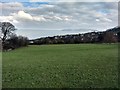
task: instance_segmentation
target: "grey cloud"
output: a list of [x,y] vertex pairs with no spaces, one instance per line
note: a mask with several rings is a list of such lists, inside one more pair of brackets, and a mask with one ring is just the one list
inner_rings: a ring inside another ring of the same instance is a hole
[[16,2],[11,2],[7,3],[0,3],[0,10],[2,10],[1,16],[2,15],[6,16],[9,15],[11,13],[13,13],[23,9],[24,7],[22,3]]
[[[18,17],[14,18],[19,21],[19,25],[26,28],[30,26],[35,28],[55,28],[91,28],[102,29],[104,24],[104,28],[112,27],[117,25],[117,14],[118,16],[117,7],[117,3],[113,2],[100,3],[90,2],[63,2],[55,3],[51,2],[47,5],[40,5],[37,7],[24,7],[22,4],[22,3],[12,7],[15,7],[13,8],[14,9],[8,8],[12,6],[8,4],[5,4],[9,6],[3,7],[3,13],[6,13],[9,17],[10,13],[16,13],[16,14],[21,10],[25,11],[25,13],[29,14],[35,19],[29,20],[25,20]],[[40,17],[42,17],[46,20],[42,21],[40,20]]]

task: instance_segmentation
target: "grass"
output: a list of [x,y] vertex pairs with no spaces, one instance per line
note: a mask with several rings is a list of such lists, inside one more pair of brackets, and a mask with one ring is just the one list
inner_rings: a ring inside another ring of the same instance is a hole
[[118,87],[118,68],[117,70],[118,62],[118,50],[117,45],[113,44],[70,44],[66,45],[51,45],[31,46],[17,49],[13,51],[3,53],[3,78],[2,82],[3,84],[3,88],[54,88],[103,88],[114,88]]

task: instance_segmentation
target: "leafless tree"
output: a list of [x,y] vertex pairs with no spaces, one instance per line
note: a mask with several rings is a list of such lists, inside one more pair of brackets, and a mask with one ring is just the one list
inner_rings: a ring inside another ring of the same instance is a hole
[[4,44],[6,40],[6,39],[10,38],[13,34],[13,33],[16,29],[14,25],[9,22],[0,22],[0,35],[1,33],[0,37],[0,41],[1,39],[3,46]]

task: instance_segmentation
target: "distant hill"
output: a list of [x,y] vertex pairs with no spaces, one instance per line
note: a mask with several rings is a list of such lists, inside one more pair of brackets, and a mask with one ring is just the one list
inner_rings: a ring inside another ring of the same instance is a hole
[[120,27],[118,27],[120,26],[116,27],[106,30],[106,32],[113,32],[117,33],[120,32]]
[[[86,33],[76,34],[66,35],[62,35],[50,37],[40,38],[32,40],[30,40],[30,44],[34,45],[49,44],[71,44],[86,43],[115,43],[120,42],[120,27],[116,27],[109,29],[105,31],[95,31]],[[74,29],[71,29],[65,29],[68,31],[68,30],[70,31]],[[79,29],[75,29],[76,30],[81,30]]]
[[89,29],[84,29],[80,28],[82,29],[64,29],[61,31],[83,31],[81,32],[92,31],[90,32],[94,31],[98,31],[99,30]]

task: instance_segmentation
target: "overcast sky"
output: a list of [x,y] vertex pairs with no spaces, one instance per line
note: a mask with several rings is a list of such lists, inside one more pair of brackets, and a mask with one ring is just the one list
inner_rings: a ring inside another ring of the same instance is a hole
[[[56,2],[51,1],[53,0],[40,0],[37,3],[38,0],[27,0],[27,2],[23,2],[12,0],[12,2],[7,2],[7,0],[5,0],[4,3],[0,3],[0,8],[2,11],[0,14],[0,21],[8,21],[15,25],[19,31],[18,33],[25,35],[26,34],[27,36],[27,32],[29,33],[28,37],[31,36],[30,38],[32,38],[32,32],[35,39],[35,36],[35,35],[39,35],[38,32],[34,31],[35,30],[43,30],[42,32],[45,34],[44,31],[45,30],[53,30],[72,29],[81,29],[81,33],[83,28],[83,30],[87,29],[100,30],[105,30],[109,28],[116,27],[118,24],[118,3],[116,2],[76,2],[76,0],[70,0],[70,2],[63,2],[59,0]],[[24,31],[26,30],[30,29],[33,31]],[[48,33],[43,36],[47,36],[50,34]],[[58,36],[60,33],[61,32],[58,32]],[[115,1],[113,0],[108,0],[111,1]],[[40,37],[38,36],[36,36],[36,37]],[[95,0],[91,0],[93,1]]]

